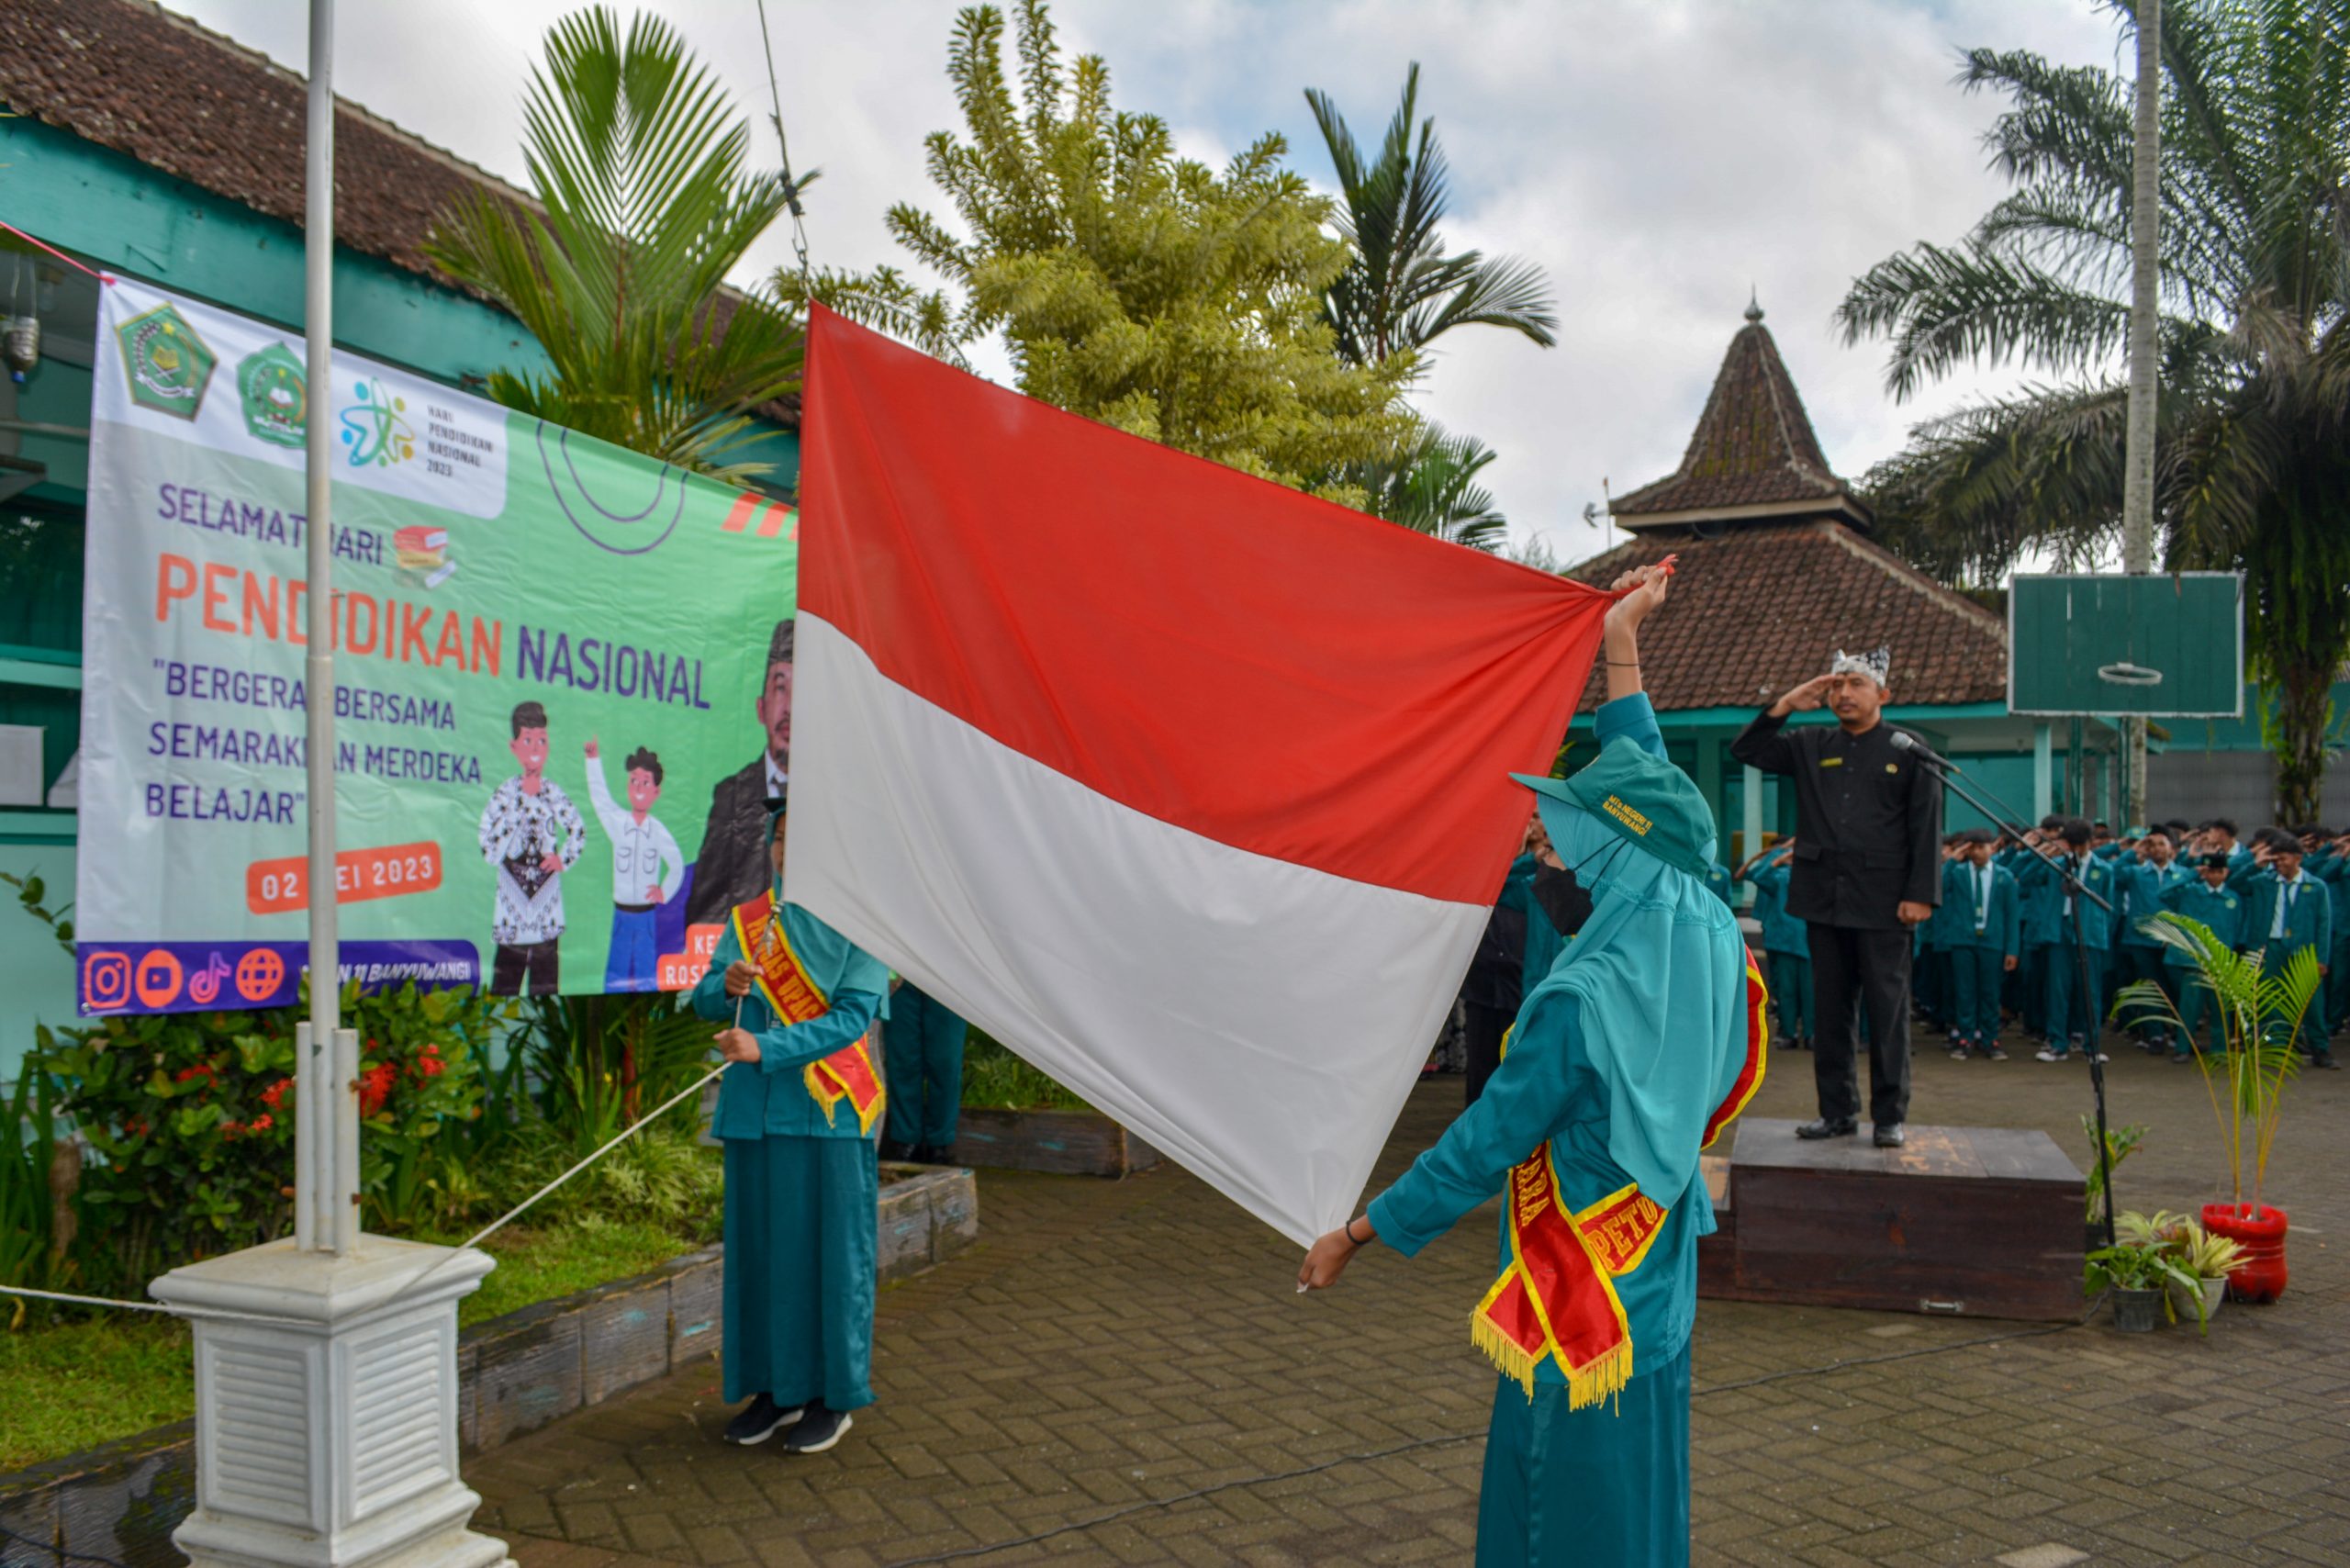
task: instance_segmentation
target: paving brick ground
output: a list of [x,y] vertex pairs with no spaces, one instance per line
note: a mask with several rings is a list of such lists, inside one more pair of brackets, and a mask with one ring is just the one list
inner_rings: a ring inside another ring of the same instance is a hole
[[[1492,1377],[1468,1344],[1463,1321],[1494,1266],[1490,1216],[1470,1220],[1412,1263],[1374,1249],[1332,1294],[1297,1298],[1290,1245],[1179,1170],[1119,1182],[983,1173],[981,1246],[880,1299],[874,1406],[835,1452],[805,1458],[722,1447],[714,1367],[687,1372],[494,1452],[468,1468],[487,1501],[481,1526],[509,1540],[523,1568],[919,1563],[1461,1563],[1469,1560]],[[2225,1307],[2204,1339],[2186,1328],[2146,1334],[1706,1302],[1695,1335],[1695,1559],[1738,1564],[2350,1563],[2350,1074],[2312,1073],[2294,1090],[2268,1189],[2293,1215],[2290,1294],[2272,1308]],[[2116,1045],[2110,1070],[2114,1117],[2152,1130],[2116,1183],[2125,1206],[2190,1208],[2218,1193],[2218,1135],[2198,1075]],[[2085,1069],[1952,1061],[1930,1050],[1919,1058],[1913,1115],[1921,1123],[2042,1126],[2078,1158]],[[1418,1092],[1386,1152],[1384,1177],[1438,1136],[1459,1099],[1458,1079]],[[1808,1114],[1809,1058],[1777,1052],[1756,1111]]]

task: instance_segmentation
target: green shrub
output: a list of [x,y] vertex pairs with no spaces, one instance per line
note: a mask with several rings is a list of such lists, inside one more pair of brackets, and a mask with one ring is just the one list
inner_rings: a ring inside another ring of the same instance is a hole
[[1011,1109],[1044,1108],[1089,1110],[1090,1104],[1046,1073],[1029,1064],[975,1026],[968,1033],[964,1058],[961,1103],[968,1107]]

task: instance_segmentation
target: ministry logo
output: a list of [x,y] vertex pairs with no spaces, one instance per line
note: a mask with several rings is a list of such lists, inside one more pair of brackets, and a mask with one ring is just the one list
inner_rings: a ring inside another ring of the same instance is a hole
[[241,361],[237,375],[243,417],[250,433],[263,442],[289,448],[301,448],[306,441],[307,386],[302,365],[283,343],[274,342]]
[[123,322],[117,330],[130,397],[135,405],[183,420],[195,420],[218,359],[173,305],[165,303]]

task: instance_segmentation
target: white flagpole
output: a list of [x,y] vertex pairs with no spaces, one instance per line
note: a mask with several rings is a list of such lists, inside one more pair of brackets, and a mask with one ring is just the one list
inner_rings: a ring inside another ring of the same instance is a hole
[[337,908],[331,525],[332,279],[334,236],[333,0],[310,0],[305,240],[307,569],[308,895],[310,1003],[297,1068],[297,1239],[302,1249],[343,1254],[356,1239],[357,1104],[355,1041],[339,1028],[339,938]]

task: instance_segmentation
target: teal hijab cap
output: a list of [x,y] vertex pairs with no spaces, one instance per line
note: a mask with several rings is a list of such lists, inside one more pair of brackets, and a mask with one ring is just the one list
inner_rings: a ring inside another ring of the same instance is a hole
[[1585,1056],[1607,1091],[1609,1157],[1651,1200],[1670,1207],[1692,1189],[1705,1126],[1736,1084],[1746,1058],[1745,954],[1734,916],[1702,881],[1712,858],[1713,822],[1691,782],[1668,762],[1620,738],[1571,781],[1519,776],[1539,795],[1541,816],[1555,850],[1594,901],[1591,914],[1520,1010],[1519,1025],[1530,1044],[1545,1037],[1543,1013],[1564,997],[1577,1002]]
[[1711,869],[1717,835],[1713,815],[1695,785],[1678,767],[1635,744],[1606,745],[1599,757],[1567,780],[1516,774],[1512,778],[1539,794],[1587,812],[1621,837],[1678,869],[1703,879]]

